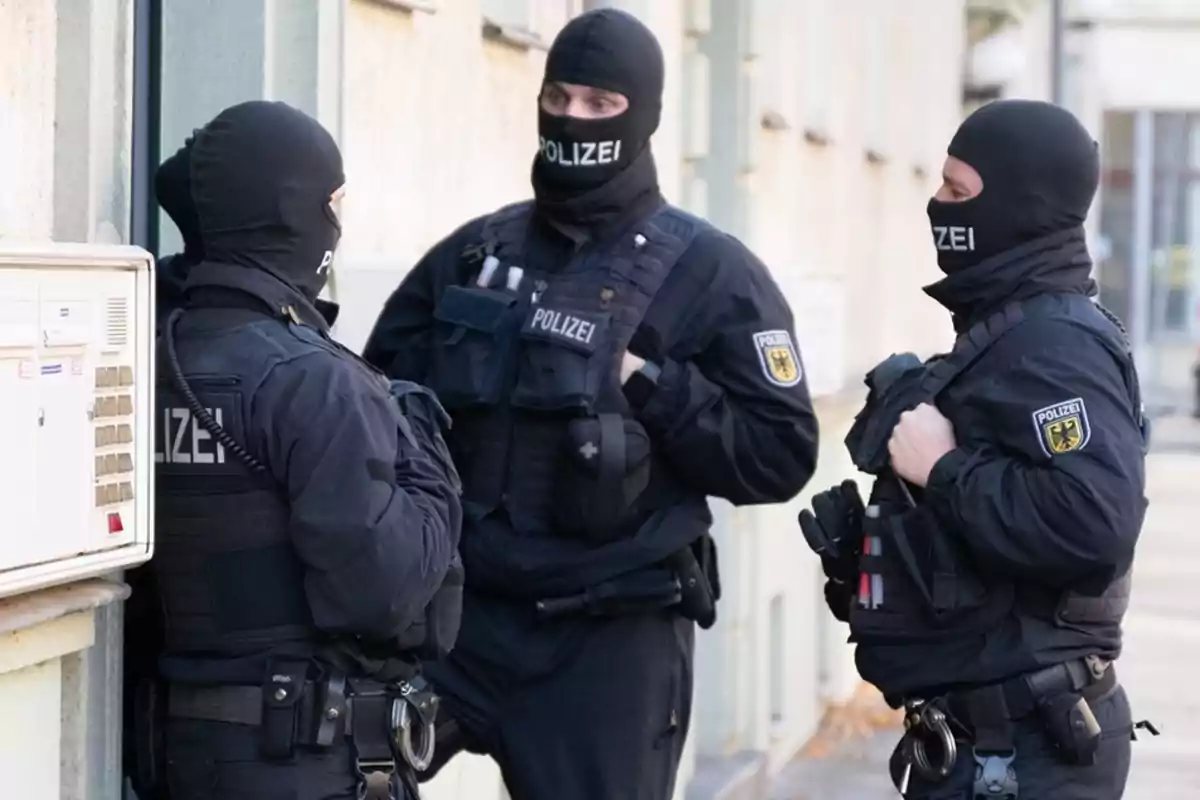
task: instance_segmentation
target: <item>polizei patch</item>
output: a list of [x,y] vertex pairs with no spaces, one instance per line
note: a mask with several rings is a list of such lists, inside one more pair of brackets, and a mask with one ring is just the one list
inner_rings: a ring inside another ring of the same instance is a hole
[[541,137],[539,141],[542,156],[547,162],[567,167],[601,166],[615,163],[620,160],[621,140],[616,140],[593,142],[559,142]]
[[802,371],[799,358],[790,333],[784,330],[755,332],[753,339],[764,375],[772,384],[782,387],[790,387],[799,384],[802,378]]
[[1042,408],[1034,412],[1032,417],[1041,447],[1048,456],[1056,456],[1083,449],[1090,439],[1091,430],[1084,401],[1080,397]]

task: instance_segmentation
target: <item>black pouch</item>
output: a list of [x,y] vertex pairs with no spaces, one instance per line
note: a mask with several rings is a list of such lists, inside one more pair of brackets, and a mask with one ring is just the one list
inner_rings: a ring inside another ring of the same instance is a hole
[[607,344],[611,314],[554,308],[533,305],[521,330],[522,343],[517,380],[510,400],[514,406],[542,411],[557,411],[561,410],[590,411],[601,389],[606,372],[611,369]]
[[854,640],[896,643],[929,641],[984,629],[990,626],[1011,607],[1011,586],[985,587],[975,570],[946,531],[942,531],[931,510],[921,506],[903,510],[890,506],[879,507],[879,516],[866,516],[856,595],[850,615]]
[[514,295],[498,291],[473,287],[448,286],[434,309],[434,340],[430,349],[428,384],[446,406],[456,408],[495,405],[501,398],[516,350],[516,325],[519,317],[513,313],[518,301]]
[[679,614],[694,622],[702,629],[707,630],[715,624],[720,588],[716,565],[716,545],[706,534],[701,540],[707,540],[706,544],[699,543],[685,547],[670,556],[666,563],[679,580],[680,586]]
[[310,665],[310,661],[281,658],[271,660],[268,665],[267,675],[262,688],[262,724],[260,730],[260,751],[264,760],[278,762],[289,762],[294,759],[300,721],[299,704],[302,697]]
[[554,509],[556,529],[567,535],[601,544],[613,541],[626,535],[639,513],[638,500],[649,484],[651,465],[651,444],[649,436],[640,423],[617,414],[603,414],[598,416],[571,420],[564,441]]
[[1086,698],[1079,694],[1069,693],[1051,696],[1038,701],[1038,713],[1051,741],[1057,748],[1065,763],[1082,766],[1093,765],[1102,737],[1102,730]]

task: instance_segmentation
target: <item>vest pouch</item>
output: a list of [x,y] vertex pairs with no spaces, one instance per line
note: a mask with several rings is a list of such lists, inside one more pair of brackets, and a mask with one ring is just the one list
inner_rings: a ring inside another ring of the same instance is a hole
[[607,355],[610,314],[553,308],[547,305],[531,307],[521,332],[522,344],[517,381],[511,400],[513,406],[544,411],[569,410],[590,410],[600,390],[605,372],[611,368]]
[[639,516],[638,499],[648,486],[651,468],[651,447],[649,435],[638,421],[615,414],[604,414],[597,417],[574,419],[568,424],[563,446],[555,502],[553,506],[555,529],[560,533],[599,544],[607,543],[633,533],[633,523]]
[[1086,594],[1075,589],[1068,590],[1063,593],[1055,610],[1054,621],[1059,627],[1090,632],[1098,627],[1119,626],[1128,608],[1131,590],[1131,575],[1127,573],[1113,581],[1098,595]]
[[516,297],[503,292],[474,287],[448,286],[434,310],[434,346],[430,348],[428,383],[445,405],[454,408],[496,405],[506,388],[506,380],[515,347],[515,315]]
[[919,507],[911,510],[864,518],[864,535],[857,595],[851,608],[850,623],[856,641],[895,643],[928,641],[979,631],[991,626],[1012,607],[1011,587],[985,587],[959,547],[940,526],[930,509]]

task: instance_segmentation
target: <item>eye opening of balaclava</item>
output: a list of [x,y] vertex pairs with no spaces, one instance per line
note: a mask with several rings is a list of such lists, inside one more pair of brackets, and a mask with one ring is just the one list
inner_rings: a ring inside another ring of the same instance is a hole
[[554,115],[543,110],[539,101],[539,149],[534,168],[534,191],[562,196],[581,195],[602,186],[639,159],[660,122],[665,68],[661,48],[651,31],[633,15],[617,9],[606,8],[587,12],[570,20],[555,39],[547,56],[543,84],[563,83],[594,87],[626,96],[629,108],[614,117],[591,119]]
[[199,219],[191,192],[191,150],[197,131],[193,131],[180,148],[160,165],[154,174],[154,189],[156,201],[176,225],[183,241],[185,256],[193,260],[198,260],[203,257],[203,251]]
[[1002,100],[984,105],[963,121],[948,147],[947,154],[972,166],[982,178],[982,192],[967,201],[947,202],[931,199],[927,208],[940,267],[948,274],[1045,236],[1083,225],[1099,185],[1099,156],[1097,144],[1071,112],[1050,103],[1024,100]]
[[198,133],[192,148],[192,189],[207,259],[264,269],[291,284],[312,301],[325,286],[342,228],[330,205],[331,195],[345,183],[342,158],[335,140],[315,119],[282,102],[250,101],[226,109]]

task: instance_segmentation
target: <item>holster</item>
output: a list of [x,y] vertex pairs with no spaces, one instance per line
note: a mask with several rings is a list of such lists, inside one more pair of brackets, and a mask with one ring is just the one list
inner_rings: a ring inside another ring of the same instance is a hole
[[680,583],[680,593],[679,612],[684,618],[692,620],[703,629],[710,629],[716,622],[716,605],[720,595],[720,586],[716,545],[711,536],[705,534],[694,543],[672,554],[667,560],[667,566],[674,572]]

